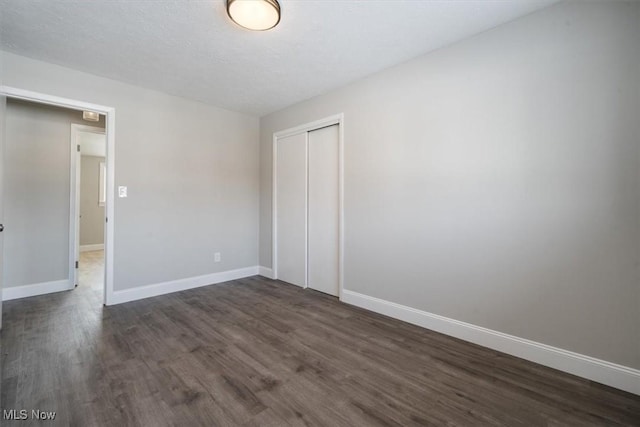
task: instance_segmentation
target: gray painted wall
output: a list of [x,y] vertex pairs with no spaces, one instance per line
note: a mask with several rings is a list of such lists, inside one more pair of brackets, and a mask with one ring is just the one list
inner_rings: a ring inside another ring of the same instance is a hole
[[26,285],[68,279],[70,159],[70,136],[72,123],[92,125],[88,122],[82,121],[82,112],[8,99],[6,111],[5,160],[4,174],[5,188],[4,195],[5,223],[4,282],[6,287]]
[[80,245],[92,245],[104,243],[105,208],[99,204],[99,189],[100,163],[105,161],[105,157],[87,156],[81,156],[81,171],[80,212],[81,216],[80,223],[80,235],[79,237]]
[[[258,141],[259,122],[257,118],[46,63],[4,52],[4,85],[114,107],[116,112],[115,186],[128,186],[128,198],[115,198],[114,289],[119,290],[257,265],[259,184]],[[214,264],[214,252],[222,252],[222,261]]]
[[569,2],[554,6],[375,75],[351,85],[261,118],[260,264],[271,267],[272,133],[341,112],[345,114],[345,285],[346,289],[635,368],[640,368],[640,163],[640,78],[640,4],[619,2]]

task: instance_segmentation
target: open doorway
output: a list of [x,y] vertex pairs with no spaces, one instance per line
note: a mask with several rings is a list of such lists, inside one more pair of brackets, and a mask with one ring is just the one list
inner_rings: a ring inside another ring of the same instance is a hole
[[[76,199],[75,184],[82,185],[82,176],[75,176],[82,172],[82,155],[71,136],[72,125],[87,126],[104,141],[101,155],[104,165],[98,167],[98,206],[102,208],[102,242],[103,251],[98,256],[102,261],[98,268],[92,269],[94,276],[92,298],[96,304],[110,305],[113,300],[113,280],[114,196],[115,108],[4,86],[0,86],[0,94],[7,97],[7,105],[20,106],[16,110],[33,109],[40,118],[35,120],[30,113],[5,111],[4,117],[8,119],[13,114],[11,125],[15,132],[11,138],[8,126],[4,144],[8,155],[12,149],[15,159],[5,158],[3,172],[6,191],[3,196],[3,205],[14,204],[6,209],[4,238],[5,248],[2,265],[7,268],[3,273],[2,300],[28,297],[73,289],[81,282],[76,266],[80,267],[80,208],[81,198]],[[52,120],[55,115],[67,116],[69,120]],[[24,186],[35,186],[31,190]],[[86,120],[92,116],[94,120]]]
[[[77,263],[69,270],[75,272],[74,282],[76,287],[82,287],[82,292],[92,293],[99,297],[104,285],[104,244],[106,192],[106,135],[104,127],[83,125],[73,123],[71,127],[71,156],[76,159],[71,161],[71,186],[72,202],[75,206],[71,207],[71,224],[75,221],[74,240],[74,257]],[[95,119],[97,126],[101,123],[100,116],[96,114]]]

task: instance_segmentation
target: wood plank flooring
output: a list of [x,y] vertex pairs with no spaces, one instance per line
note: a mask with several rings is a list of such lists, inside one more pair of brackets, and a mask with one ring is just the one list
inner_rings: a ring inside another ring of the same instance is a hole
[[[38,409],[58,412],[52,425],[89,426],[309,426],[349,426],[474,425],[541,426],[640,425],[640,401],[639,397],[341,303],[331,296],[258,277],[254,277],[111,307],[101,307],[101,287],[81,286],[75,291],[5,302],[2,341],[2,409]],[[2,422],[3,426],[43,425],[36,421]]]

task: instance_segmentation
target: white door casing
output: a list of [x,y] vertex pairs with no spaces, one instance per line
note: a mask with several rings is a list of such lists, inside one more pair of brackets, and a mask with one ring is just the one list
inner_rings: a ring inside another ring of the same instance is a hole
[[78,273],[77,262],[79,262],[80,252],[80,211],[81,177],[81,153],[80,134],[83,132],[105,135],[105,131],[97,127],[75,124],[71,124],[70,154],[70,195],[70,233],[69,240],[70,244],[69,251],[69,285],[71,290],[78,285]]
[[107,142],[106,153],[106,188],[107,186],[105,209],[106,213],[105,230],[105,240],[104,244],[105,254],[104,305],[113,305],[114,297],[114,246],[115,224],[115,136],[115,108],[31,91],[5,86],[0,86],[0,95],[12,98],[82,111],[86,110],[97,112],[106,116],[106,138]]

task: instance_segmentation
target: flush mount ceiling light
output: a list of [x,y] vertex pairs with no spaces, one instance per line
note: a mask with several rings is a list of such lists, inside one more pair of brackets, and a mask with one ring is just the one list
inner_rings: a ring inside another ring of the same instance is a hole
[[100,117],[99,118],[99,113],[90,111],[83,111],[83,119],[87,121],[91,121],[95,122],[99,121]]
[[262,31],[270,29],[276,26],[280,20],[280,6],[277,0],[227,0],[227,13],[232,20],[239,25],[247,29],[257,31]]

